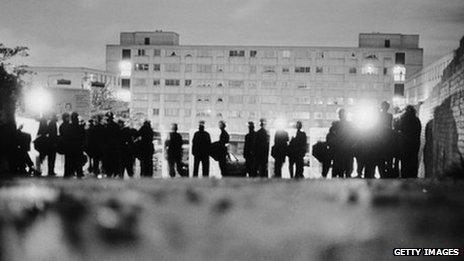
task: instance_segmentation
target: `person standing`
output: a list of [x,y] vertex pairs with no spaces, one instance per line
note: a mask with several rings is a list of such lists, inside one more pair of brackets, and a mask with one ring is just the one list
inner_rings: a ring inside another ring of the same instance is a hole
[[136,134],[136,130],[135,130],[129,126],[125,126],[124,121],[120,120],[118,123],[121,129],[121,164],[120,177],[123,178],[124,176],[124,172],[126,171],[129,177],[133,177],[134,173],[135,156],[134,149],[134,142]]
[[222,176],[224,177],[228,176],[227,165],[228,150],[227,148],[230,138],[230,137],[226,130],[225,131],[226,125],[224,121],[219,121],[218,125],[221,132],[219,139],[219,160],[218,160],[221,173]]
[[114,116],[112,112],[108,112],[106,116],[107,118],[107,122],[103,132],[104,133],[103,156],[103,166],[105,173],[108,177],[120,177],[121,164],[120,157],[120,151],[122,142],[121,139],[121,129],[119,125],[114,121]]
[[405,113],[401,116],[398,127],[398,130],[401,136],[402,142],[402,146],[403,150],[401,153],[401,178],[418,178],[418,154],[420,146],[421,123],[420,122],[416,115],[416,111],[414,107],[409,104],[405,109]]
[[52,115],[50,120],[47,126],[47,130],[49,143],[49,149],[47,154],[48,170],[48,177],[52,177],[56,176],[55,169],[55,163],[58,144],[58,138],[57,121],[58,119],[56,115],[54,115],[56,114]]
[[380,134],[379,147],[379,160],[377,164],[379,170],[380,178],[391,178],[393,175],[393,162],[394,146],[391,145],[394,141],[394,134],[392,129],[393,119],[393,115],[388,112],[390,105],[388,102],[384,101],[381,105],[379,116],[379,128]]
[[140,147],[140,157],[141,173],[141,177],[153,177],[153,160],[154,148],[153,143],[154,133],[150,121],[146,120],[138,131],[137,136],[141,138]]
[[302,125],[301,121],[297,121],[296,126],[297,130],[295,136],[291,139],[288,150],[289,164],[289,168],[290,178],[293,178],[293,174],[294,170],[293,166],[295,165],[295,178],[304,178],[303,171],[304,173],[304,157],[307,151],[307,136],[305,132],[300,129],[302,129]]
[[37,136],[34,141],[34,147],[39,153],[40,154],[36,157],[36,161],[37,175],[40,176],[42,172],[42,168],[41,167],[43,162],[47,156],[49,152],[50,148],[50,143],[48,135],[48,127],[47,118],[44,116],[42,116],[39,121],[39,125],[38,129]]
[[167,153],[167,158],[169,169],[169,173],[170,177],[175,177],[175,167],[178,173],[181,177],[187,176],[183,169],[182,159],[183,153],[182,147],[183,141],[182,136],[178,132],[178,124],[174,123],[171,126],[171,131],[169,135],[169,139],[165,141],[165,146]]
[[193,177],[198,177],[198,169],[201,161],[203,173],[203,177],[209,177],[209,155],[211,143],[211,139],[209,133],[205,131],[205,122],[200,120],[199,125],[199,129],[194,135],[192,142],[192,153],[194,157],[194,164]]
[[282,176],[282,167],[285,161],[285,159],[287,155],[288,144],[289,138],[288,131],[287,133],[284,129],[280,129],[276,131],[274,138],[274,145],[272,148],[271,152],[271,156],[275,159],[274,170],[274,177],[277,178],[281,178]]
[[[34,174],[35,171],[33,163],[28,153],[30,151],[31,135],[28,133],[22,131],[24,125],[20,125],[17,130],[16,141],[15,161],[14,159],[15,167],[15,174],[21,176],[25,176],[28,174]],[[29,169],[26,171],[26,167]]]
[[268,168],[269,146],[269,135],[266,129],[266,121],[263,117],[260,121],[260,128],[256,134],[255,144],[255,148],[256,169],[259,177],[264,178],[268,178]]
[[83,175],[82,167],[83,159],[83,149],[84,145],[85,133],[83,127],[79,123],[78,115],[75,111],[71,115],[71,123],[67,125],[63,132],[63,141],[65,148],[65,167],[64,178],[70,178],[76,175],[80,179]]
[[257,173],[256,172],[255,151],[255,147],[256,133],[254,129],[254,124],[251,120],[249,123],[248,121],[248,128],[249,132],[245,136],[244,152],[244,156],[246,163],[246,172],[248,175],[248,177],[256,177]]
[[353,170],[353,154],[352,133],[353,131],[350,122],[347,121],[346,117],[346,113],[345,109],[339,109],[338,114],[339,120],[333,122],[329,130],[328,140],[327,141],[333,153],[333,162],[332,177],[350,178]]

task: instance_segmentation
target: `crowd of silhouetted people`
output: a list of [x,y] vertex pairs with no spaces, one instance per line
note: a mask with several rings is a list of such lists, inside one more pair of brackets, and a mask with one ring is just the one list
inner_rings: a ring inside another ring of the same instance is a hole
[[[153,177],[154,132],[149,121],[145,121],[139,129],[133,128],[129,123],[122,120],[115,121],[114,116],[111,112],[93,117],[87,122],[80,120],[79,115],[74,113],[63,113],[60,125],[56,116],[42,117],[39,122],[37,137],[31,142],[31,135],[22,131],[22,125],[18,128],[16,138],[15,171],[17,175],[34,176],[42,176],[41,167],[46,158],[49,177],[56,176],[55,163],[57,154],[64,154],[64,178],[75,177],[80,178],[84,176],[84,166],[88,166],[87,172],[96,176],[115,178],[124,178],[124,173],[133,178],[136,159],[140,161],[140,177]],[[351,178],[356,159],[356,178],[375,178],[376,168],[381,178],[416,178],[418,174],[418,153],[420,145],[421,125],[413,106],[407,106],[401,116],[395,119],[388,111],[390,106],[387,102],[383,102],[376,116],[377,121],[370,128],[357,126],[356,120],[348,121],[345,109],[339,109],[338,114],[339,120],[333,122],[324,141],[320,141],[312,146],[312,155],[322,164],[322,177],[326,178],[331,168],[333,178]],[[266,128],[266,119],[259,119],[260,128],[256,132],[254,122],[248,122],[248,132],[245,136],[243,151],[245,170],[237,176],[269,178],[268,169],[269,154],[274,160],[272,177],[281,178],[283,165],[287,159],[290,178],[304,178],[305,157],[308,151],[308,137],[303,130],[302,122],[297,121],[295,125],[296,133],[291,137],[284,127],[276,129],[271,147],[269,132]],[[219,121],[218,125],[220,132],[219,139],[213,143],[210,135],[205,129],[205,122],[201,120],[192,140],[191,151],[193,158],[193,177],[198,177],[201,164],[203,177],[209,176],[211,158],[218,162],[221,175],[225,177],[237,175],[229,172],[228,163],[230,159],[228,148],[230,138],[224,121]],[[188,177],[188,167],[183,161],[184,152],[182,135],[178,133],[178,125],[174,122],[164,144],[169,174],[173,178],[177,174],[182,177]],[[38,154],[35,165],[28,153],[32,142]]]

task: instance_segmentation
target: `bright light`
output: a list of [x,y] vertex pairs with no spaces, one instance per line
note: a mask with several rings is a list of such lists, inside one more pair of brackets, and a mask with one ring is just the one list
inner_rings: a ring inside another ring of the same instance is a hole
[[122,77],[129,77],[131,76],[132,68],[132,63],[129,61],[122,61],[119,63],[120,75]]
[[394,96],[393,99],[393,106],[396,107],[403,108],[406,104],[406,99],[404,97],[398,96]]
[[131,98],[131,94],[129,90],[128,90],[120,89],[122,90],[118,90],[115,95],[118,100],[125,102],[130,102]]
[[362,102],[357,106],[356,106],[352,115],[355,126],[361,129],[369,129],[375,127],[378,122],[378,115],[379,113],[377,108],[374,104],[367,102]]
[[394,81],[405,81],[406,68],[403,66],[398,65],[393,68]]
[[42,114],[48,111],[52,108],[52,97],[50,93],[46,90],[42,88],[38,87],[39,88],[35,88],[31,89],[28,93],[26,93],[25,99],[25,103],[27,107],[27,109],[31,111],[32,112],[36,112],[40,114]]
[[287,124],[287,120],[284,118],[278,118],[274,121],[274,125],[275,129],[279,130],[284,129],[286,128]]

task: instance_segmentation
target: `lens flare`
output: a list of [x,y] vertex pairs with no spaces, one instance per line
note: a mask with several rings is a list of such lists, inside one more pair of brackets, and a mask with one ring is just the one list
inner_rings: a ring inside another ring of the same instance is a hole
[[28,110],[41,114],[49,111],[52,107],[52,97],[50,93],[46,90],[42,88],[34,88],[28,92],[25,97],[25,102]]

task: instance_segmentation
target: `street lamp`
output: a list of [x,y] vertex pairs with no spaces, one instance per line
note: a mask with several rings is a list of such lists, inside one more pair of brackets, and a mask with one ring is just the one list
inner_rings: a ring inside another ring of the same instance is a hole
[[28,109],[32,112],[36,112],[42,115],[44,113],[50,110],[51,109],[52,101],[52,97],[50,93],[48,91],[41,87],[36,87],[27,92],[25,98],[25,103]]

